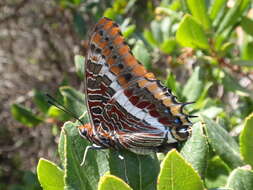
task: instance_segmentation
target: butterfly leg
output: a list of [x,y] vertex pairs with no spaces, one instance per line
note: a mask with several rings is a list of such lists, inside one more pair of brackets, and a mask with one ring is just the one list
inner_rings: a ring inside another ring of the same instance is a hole
[[90,146],[87,146],[84,152],[83,158],[81,163],[80,166],[83,166],[85,162],[88,151],[88,150],[93,149],[91,150],[96,150],[107,149],[105,147],[99,146],[95,144],[94,144]]

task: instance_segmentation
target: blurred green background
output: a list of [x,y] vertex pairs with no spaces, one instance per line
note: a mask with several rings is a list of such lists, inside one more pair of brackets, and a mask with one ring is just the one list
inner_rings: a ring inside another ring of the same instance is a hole
[[[236,140],[241,130],[243,121],[253,110],[253,3],[249,0],[206,0],[194,5],[190,0],[146,0],[117,0],[113,1],[85,0],[1,0],[0,5],[0,189],[40,189],[35,172],[38,158],[43,157],[58,163],[57,143],[59,139],[60,126],[70,118],[52,107],[45,102],[44,93],[50,93],[57,97],[61,97],[59,87],[68,85],[82,92],[84,87],[80,73],[76,75],[75,62],[82,61],[82,58],[74,55],[85,55],[87,44],[87,33],[96,22],[103,16],[109,17],[117,22],[121,27],[123,34],[138,60],[150,71],[152,72],[170,88],[180,101],[196,101],[195,105],[189,106],[188,111],[196,114],[200,113],[214,119],[226,129]],[[203,5],[201,12],[197,9]]]

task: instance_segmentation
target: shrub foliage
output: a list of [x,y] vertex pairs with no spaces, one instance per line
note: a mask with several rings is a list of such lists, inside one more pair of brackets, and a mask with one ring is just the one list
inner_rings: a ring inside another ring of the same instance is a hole
[[[125,151],[103,150],[99,151],[89,150],[84,166],[79,166],[82,161],[85,148],[89,145],[88,141],[80,137],[76,128],[80,123],[69,122],[70,117],[60,110],[45,103],[45,98],[40,91],[34,91],[34,102],[41,111],[39,116],[35,115],[28,109],[20,105],[14,104],[11,109],[13,117],[29,127],[33,127],[51,118],[61,121],[67,121],[62,128],[58,148],[61,163],[58,167],[54,162],[41,158],[38,164],[37,171],[39,181],[43,189],[52,190],[58,189],[117,190],[155,190],[194,190],[215,189],[253,190],[253,140],[253,113],[252,75],[253,61],[253,29],[252,2],[248,0],[237,0],[233,1],[221,0],[195,0],[175,1],[165,0],[154,3],[152,1],[120,0],[113,1],[104,11],[97,1],[90,3],[80,0],[59,0],[61,7],[75,12],[73,19],[74,26],[78,35],[86,37],[87,27],[82,14],[94,14],[94,22],[103,15],[116,20],[120,25],[124,36],[132,48],[134,55],[147,69],[156,73],[181,101],[197,101],[188,107],[188,111],[200,117],[193,120],[193,133],[190,139],[177,150],[173,149],[167,155],[157,154],[142,156]],[[56,98],[76,115],[81,117],[84,122],[88,122],[87,115],[83,114],[86,110],[84,94],[67,85],[63,85],[57,91]],[[78,77],[82,80],[84,76],[84,57],[77,55],[74,60]],[[160,65],[170,67],[169,71],[162,69]]]

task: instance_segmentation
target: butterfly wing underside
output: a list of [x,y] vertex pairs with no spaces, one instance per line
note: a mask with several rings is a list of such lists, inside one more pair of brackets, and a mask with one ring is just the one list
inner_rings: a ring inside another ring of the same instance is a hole
[[93,140],[90,136],[95,134],[96,138],[95,143],[109,147],[123,147],[138,153],[145,153],[155,149],[166,144],[175,143],[178,141],[185,140],[189,135],[189,129],[191,125],[187,115],[182,112],[184,104],[178,103],[168,88],[164,87],[159,80],[156,80],[153,74],[148,72],[135,58],[132,54],[129,47],[125,42],[118,25],[110,19],[102,18],[96,25],[90,34],[85,66],[86,101],[89,112],[91,123],[90,133],[88,139]]

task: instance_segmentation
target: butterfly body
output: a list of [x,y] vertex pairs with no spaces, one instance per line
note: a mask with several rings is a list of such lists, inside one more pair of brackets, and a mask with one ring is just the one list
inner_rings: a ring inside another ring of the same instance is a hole
[[90,34],[85,66],[86,102],[91,123],[79,127],[80,134],[96,145],[106,148],[122,149],[127,149],[138,154],[148,154],[151,152],[162,152],[174,146],[180,141],[186,140],[190,134],[191,124],[187,115],[183,113],[183,108],[187,103],[179,103],[168,88],[162,85],[160,81],[156,79],[152,73],[147,72],[145,68],[135,59],[120,32],[118,25],[110,19],[102,18],[96,25]]

